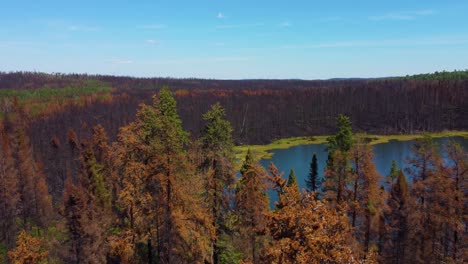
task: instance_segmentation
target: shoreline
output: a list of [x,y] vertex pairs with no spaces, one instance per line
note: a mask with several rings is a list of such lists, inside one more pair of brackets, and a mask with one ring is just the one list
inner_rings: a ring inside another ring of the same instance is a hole
[[[323,136],[313,136],[295,137],[279,139],[265,145],[240,145],[234,147],[235,157],[236,160],[243,160],[246,154],[249,148],[258,159],[271,159],[274,154],[270,151],[280,149],[289,149],[289,148],[301,145],[322,144],[326,143],[328,135]],[[370,144],[372,145],[383,144],[393,140],[400,141],[409,141],[421,137],[421,134],[412,134],[390,135],[372,135],[364,135],[371,140]],[[455,137],[459,137],[468,138],[468,131],[444,131],[446,132],[432,133],[426,133],[434,138]]]

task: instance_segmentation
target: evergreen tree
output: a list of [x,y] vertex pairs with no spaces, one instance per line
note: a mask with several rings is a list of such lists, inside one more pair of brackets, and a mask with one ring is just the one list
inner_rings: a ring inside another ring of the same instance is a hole
[[17,116],[13,123],[13,144],[14,156],[16,160],[16,165],[18,173],[18,191],[20,195],[19,205],[22,222],[22,228],[30,231],[33,226],[37,226],[44,229],[48,224],[53,211],[51,197],[48,191],[48,186],[46,180],[45,175],[42,171],[42,166],[34,160],[33,151],[28,137],[26,133],[26,125],[23,116]]
[[451,184],[453,192],[449,195],[449,199],[453,205],[452,207],[454,210],[450,212],[449,232],[452,233],[451,238],[452,243],[446,243],[449,245],[448,250],[449,250],[448,255],[451,255],[452,260],[456,263],[463,262],[464,255],[462,246],[466,244],[467,236],[463,235],[465,231],[464,228],[466,225],[464,219],[468,219],[468,209],[466,203],[468,195],[468,154],[459,143],[451,140],[446,148],[448,154],[449,166],[449,173],[451,180]]
[[384,212],[385,207],[386,193],[380,186],[380,182],[382,177],[378,172],[373,162],[374,154],[370,145],[360,136],[357,141],[353,146],[351,150],[351,154],[353,158],[353,165],[354,165],[352,177],[354,182],[353,187],[350,191],[351,197],[349,208],[351,209],[351,220],[352,226],[356,228],[357,232],[357,238],[362,244],[364,253],[367,257],[376,253],[371,251],[371,245],[378,244],[379,222]]
[[252,167],[255,162],[254,159],[253,155],[250,149],[250,147],[247,151],[247,153],[243,163],[240,169],[240,173],[242,174],[246,172],[250,167]]
[[398,168],[395,160],[392,160],[392,164],[390,172],[388,176],[391,180],[391,182],[395,181],[399,175],[399,170]]
[[38,263],[42,263],[47,259],[48,251],[44,248],[45,242],[43,239],[37,238],[29,235],[23,230],[19,235],[17,241],[17,247],[8,252],[8,256],[13,264],[18,264],[29,263],[33,264]]
[[410,250],[415,259],[411,260],[416,263],[427,263],[433,261],[441,262],[446,261],[445,257],[448,253],[446,248],[444,248],[447,229],[446,228],[450,221],[450,211],[452,206],[450,201],[447,197],[447,193],[453,193],[453,189],[454,185],[451,181],[449,172],[443,165],[442,157],[439,151],[439,147],[428,134],[424,134],[421,138],[417,139],[413,147],[413,154],[409,161],[411,166],[408,171],[413,178],[413,194],[416,198],[417,202],[413,210],[416,216],[416,224],[412,226],[412,233],[411,237],[412,241]]
[[349,163],[349,152],[354,143],[351,123],[348,117],[341,114],[337,119],[337,124],[338,130],[336,134],[327,138],[327,146],[329,153],[329,157],[327,162],[327,166],[324,177],[324,198],[337,204],[341,204],[349,199],[349,194],[347,187],[348,182],[351,175]]
[[267,263],[358,263],[357,256],[353,254],[353,249],[351,245],[354,243],[351,229],[348,223],[348,219],[344,213],[328,206],[323,202],[318,200],[311,194],[306,192],[303,196],[294,186],[284,186],[285,182],[277,172],[278,171],[272,163],[270,169],[272,177],[267,178],[273,183],[273,188],[279,191],[279,198],[277,209],[267,213],[267,224],[271,237],[262,258]]
[[381,255],[383,259],[389,260],[390,263],[404,263],[408,262],[410,258],[408,248],[409,244],[408,235],[411,228],[410,223],[411,210],[414,206],[410,192],[410,188],[403,171],[399,170],[396,180],[391,189],[390,196],[387,202],[389,209],[387,219],[389,227],[388,231],[390,243],[383,246]]
[[220,237],[225,237],[227,223],[226,217],[231,208],[230,207],[232,188],[236,180],[233,165],[233,151],[232,128],[230,123],[225,118],[225,113],[219,102],[212,107],[203,117],[206,123],[201,135],[203,162],[200,167],[202,171],[206,176],[206,181],[205,186],[209,207],[210,207],[213,221],[212,225],[216,232],[212,242],[213,252],[213,257],[212,262],[216,264],[220,262],[220,255],[225,251],[219,244]]
[[350,120],[348,116],[343,115],[339,115],[337,119],[337,126],[338,130],[336,134],[327,138],[327,144],[328,150],[332,152],[336,150],[339,150],[344,153],[349,151],[354,143],[353,135],[352,130],[352,125]]
[[93,243],[87,237],[86,231],[88,223],[86,213],[86,199],[84,191],[80,186],[74,185],[70,177],[66,179],[63,201],[63,206],[61,210],[61,213],[65,220],[66,229],[68,234],[68,239],[66,243],[69,249],[69,253],[66,261],[70,263],[81,263],[85,262],[86,257],[84,248],[90,243]]
[[314,153],[310,164],[310,168],[308,178],[306,181],[306,186],[307,184],[308,191],[313,192],[317,192],[320,186],[321,181],[320,180],[318,177],[318,166],[316,154]]
[[297,181],[296,174],[295,176],[295,172],[292,168],[290,171],[290,173],[288,177],[287,187],[291,187],[296,188],[299,192],[299,187]]
[[[213,230],[211,226],[212,221],[207,212],[207,208],[202,198],[202,182],[193,167],[192,159],[185,150],[188,140],[188,133],[183,130],[181,121],[176,110],[176,103],[170,91],[166,87],[156,95],[152,106],[142,104],[134,122],[121,129],[115,151],[117,167],[121,174],[119,177],[122,185],[119,195],[119,204],[123,208],[128,224],[121,233],[126,237],[130,236],[133,242],[146,244],[147,262],[151,262],[155,258],[164,263],[197,262],[207,260],[209,253],[209,244]],[[135,255],[133,259],[143,257]],[[191,250],[186,250],[189,245]],[[152,253],[155,247],[156,251]]]
[[[15,219],[17,215],[17,207],[20,197],[18,190],[18,173],[15,167],[14,161],[11,150],[9,139],[0,124],[0,244],[2,244],[8,248],[14,245],[16,228],[15,223]],[[0,254],[0,263],[2,263],[2,257]]]
[[268,210],[268,197],[266,193],[266,185],[265,181],[267,176],[265,170],[258,164],[252,162],[253,158],[249,151],[242,167],[243,168],[236,192],[235,205],[236,213],[239,219],[239,231],[241,238],[244,242],[244,246],[242,250],[247,258],[255,264],[259,261],[258,257],[259,257],[263,248],[263,240],[266,230],[265,214]]

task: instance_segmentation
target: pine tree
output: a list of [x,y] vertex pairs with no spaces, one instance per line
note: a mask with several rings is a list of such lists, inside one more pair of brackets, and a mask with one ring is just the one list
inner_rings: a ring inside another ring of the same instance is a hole
[[19,235],[17,241],[17,247],[8,252],[8,255],[12,263],[15,264],[32,263],[30,264],[42,263],[47,259],[48,251],[44,247],[44,242],[42,239],[30,236],[23,230]]
[[378,244],[378,236],[379,222],[384,213],[386,194],[379,184],[382,177],[377,171],[373,161],[374,155],[371,146],[363,140],[361,136],[353,146],[351,151],[353,158],[353,176],[354,186],[351,190],[352,201],[350,200],[351,217],[352,227],[356,227],[358,240],[362,243],[364,252],[367,255],[372,254],[370,246]]
[[87,256],[85,254],[85,249],[90,242],[87,236],[88,221],[87,220],[87,200],[85,196],[85,192],[80,185],[74,185],[70,177],[65,181],[65,188],[63,198],[63,206],[61,210],[61,213],[65,220],[65,223],[68,235],[69,258],[66,262],[73,263],[84,263]]
[[239,228],[240,236],[245,243],[243,250],[244,253],[247,258],[255,264],[259,261],[258,257],[263,249],[263,240],[266,230],[265,214],[268,210],[268,198],[266,192],[266,185],[265,181],[267,177],[265,170],[258,164],[253,162],[253,158],[249,150],[242,168],[241,177],[236,191],[235,204],[236,213],[239,219]]
[[10,247],[14,244],[16,227],[15,224],[15,219],[17,215],[17,207],[20,197],[18,190],[18,173],[15,166],[11,151],[9,139],[6,134],[1,125],[0,126],[0,245],[3,242],[6,247]]
[[233,167],[233,151],[232,128],[230,123],[225,118],[225,114],[224,110],[219,103],[213,105],[209,111],[202,116],[206,123],[201,136],[203,161],[200,166],[202,173],[206,175],[206,181],[205,186],[209,207],[210,207],[213,221],[212,226],[216,231],[216,235],[213,239],[212,243],[213,251],[213,257],[212,262],[216,264],[219,263],[220,257],[224,250],[219,244],[220,237],[224,237],[226,225],[226,214],[230,211],[230,207],[232,188],[235,182],[235,173]]
[[387,203],[389,208],[387,219],[388,219],[389,231],[388,229],[390,243],[384,246],[381,256],[385,259],[389,260],[390,263],[405,263],[410,260],[409,256],[410,252],[408,251],[409,235],[411,227],[410,224],[411,210],[414,205],[410,192],[410,188],[403,171],[399,170],[398,175],[393,183],[389,198]]
[[[188,133],[182,129],[181,122],[176,110],[176,102],[168,89],[163,89],[154,98],[153,106],[142,104],[134,122],[121,129],[115,151],[117,167],[121,173],[120,178],[122,185],[119,195],[119,204],[123,208],[128,224],[123,233],[132,235],[132,240],[136,243],[145,243],[148,252],[146,261],[152,261],[153,257],[164,263],[193,262],[203,261],[209,254],[209,244],[213,230],[210,226],[212,221],[207,213],[207,209],[202,199],[202,183],[200,177],[194,171],[192,159],[185,150],[188,140]],[[157,248],[155,254],[152,253],[153,247]],[[191,250],[186,250],[189,244]]]
[[336,134],[327,138],[327,147],[329,152],[329,156],[327,162],[327,166],[324,177],[324,198],[330,201],[334,204],[343,205],[341,204],[349,199],[349,193],[347,189],[347,184],[351,175],[349,163],[349,152],[354,143],[351,123],[348,117],[341,115],[337,119],[338,130]]
[[319,190],[321,181],[320,180],[318,177],[318,166],[316,154],[314,153],[310,164],[310,168],[308,178],[306,181],[306,186],[307,184],[308,191],[312,192],[316,192]]
[[26,125],[24,120],[17,117],[13,124],[13,144],[14,156],[16,160],[16,165],[18,173],[18,189],[20,196],[19,208],[22,221],[22,228],[28,230],[35,226],[42,228],[46,227],[52,214],[52,200],[49,193],[45,175],[42,171],[42,166],[34,160],[33,152],[30,143],[29,138],[26,134]]
[[292,168],[290,171],[290,173],[288,177],[287,187],[289,187],[296,188],[299,192],[299,187],[297,181],[296,174],[295,176],[295,172]]
[[339,115],[337,119],[337,126],[338,130],[336,134],[327,138],[327,146],[328,150],[332,152],[336,150],[340,150],[342,152],[348,152],[351,148],[354,143],[352,128],[352,124],[348,116],[343,115]]
[[417,139],[413,147],[413,154],[409,161],[411,166],[408,170],[413,179],[413,194],[417,201],[413,209],[415,213],[416,220],[416,224],[412,226],[412,233],[411,237],[412,241],[410,249],[414,257],[413,262],[418,263],[426,263],[432,261],[444,261],[442,244],[444,234],[442,227],[447,220],[448,211],[451,205],[447,204],[444,196],[452,191],[446,188],[450,187],[449,176],[442,165],[442,158],[439,151],[439,147],[428,134],[424,134],[421,138]]
[[391,184],[392,183],[396,180],[399,175],[399,170],[398,168],[395,160],[392,160],[392,163],[390,172],[388,176],[390,180]]
[[468,193],[468,182],[467,178],[468,174],[468,153],[464,151],[463,147],[458,143],[454,141],[450,141],[446,149],[450,163],[449,168],[450,179],[452,180],[453,192],[449,199],[452,200],[453,207],[454,209],[449,216],[451,220],[450,222],[449,229],[452,234],[451,239],[452,243],[451,248],[451,252],[447,252],[455,263],[462,262],[464,257],[463,247],[466,243],[466,237],[464,228],[465,224],[464,219],[468,219],[468,209],[466,204]]
[[279,199],[277,209],[266,214],[267,216],[267,224],[271,238],[261,259],[266,263],[359,263],[352,250],[353,238],[346,215],[326,205],[326,203],[319,201],[310,193],[300,194],[297,188],[285,186],[285,181],[277,171],[278,171],[272,163],[269,168],[272,176],[268,178],[272,183],[274,187],[279,193]]

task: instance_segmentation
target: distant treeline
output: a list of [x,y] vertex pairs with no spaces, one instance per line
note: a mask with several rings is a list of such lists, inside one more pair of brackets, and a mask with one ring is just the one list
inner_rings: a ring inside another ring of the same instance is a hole
[[467,80],[468,78],[468,70],[456,70],[450,72],[446,71],[423,74],[420,74],[403,77],[404,79],[417,80]]

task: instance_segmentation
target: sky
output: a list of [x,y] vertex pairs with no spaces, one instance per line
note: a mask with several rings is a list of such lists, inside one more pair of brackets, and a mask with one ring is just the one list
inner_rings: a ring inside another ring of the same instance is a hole
[[468,1],[460,0],[403,0],[341,0],[316,1],[312,0],[185,0],[136,0],[132,1],[66,0],[48,1],[0,0],[0,71],[32,71],[47,72],[105,74],[145,77],[162,77],[228,79],[317,79],[363,77],[383,77],[468,68]]

